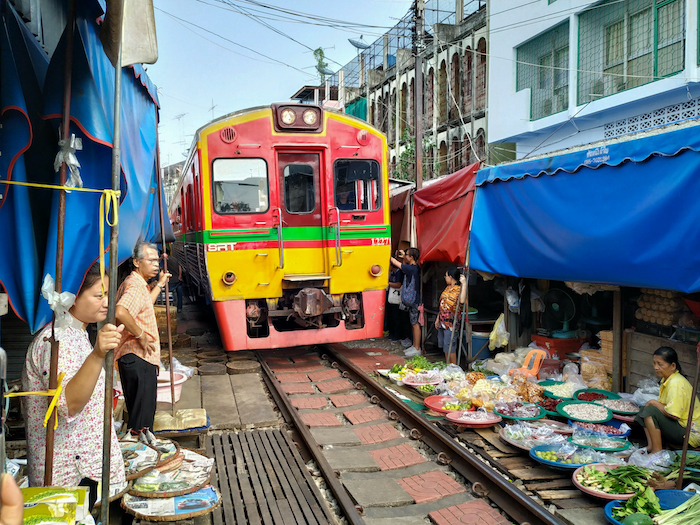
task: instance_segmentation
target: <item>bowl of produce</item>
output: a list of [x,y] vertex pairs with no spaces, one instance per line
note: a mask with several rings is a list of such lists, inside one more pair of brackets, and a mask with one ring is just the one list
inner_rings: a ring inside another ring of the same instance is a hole
[[569,420],[568,423],[574,428],[580,428],[598,433],[605,434],[611,437],[617,437],[624,438],[629,436],[631,432],[631,429],[623,430],[620,428],[624,422],[613,419],[603,424],[582,422]]
[[607,452],[618,452],[626,450],[631,446],[631,443],[625,439],[600,435],[586,434],[575,434],[567,439],[571,442],[580,447]]
[[457,411],[465,411],[474,410],[475,408],[470,401],[461,401],[455,397],[447,396],[430,396],[424,400],[425,406],[436,412],[443,414],[448,414]]
[[[654,525],[656,520],[667,525],[683,525],[700,522],[700,497],[695,492],[669,489],[654,492],[652,488],[648,488],[626,501],[615,500],[607,503],[604,509],[606,520],[613,525]],[[668,510],[675,510],[675,513],[669,513]],[[689,501],[695,497],[695,501]],[[698,515],[693,516],[693,512]]]
[[612,412],[606,407],[592,403],[574,400],[562,402],[557,406],[557,410],[562,416],[567,417],[572,420],[593,423],[603,423],[612,419]]
[[546,380],[538,383],[545,388],[544,393],[546,396],[554,399],[563,399],[567,400],[572,398],[576,388],[576,384],[559,381]]
[[481,409],[474,411],[458,411],[447,414],[446,419],[450,422],[461,427],[472,428],[484,428],[496,425],[502,421],[501,417],[483,409]]
[[631,402],[620,399],[598,399],[593,402],[609,409],[613,412],[617,414],[628,415],[635,415],[640,411],[640,407],[635,404]]
[[541,407],[531,403],[512,402],[508,403],[498,403],[492,412],[504,418],[511,419],[523,420],[525,421],[539,419],[545,417],[545,410]]
[[418,393],[424,397],[428,397],[432,395],[433,395],[437,385],[432,384],[429,384],[425,385],[421,385],[417,387],[415,387],[415,389]]
[[562,445],[539,445],[530,449],[529,454],[531,458],[540,463],[559,470],[575,470],[587,464],[595,463],[595,456],[586,453],[576,452],[576,447],[562,447]]
[[428,372],[426,373],[408,373],[403,377],[402,382],[405,385],[416,388],[425,385],[439,385],[443,380],[442,376],[438,373]]
[[535,403],[544,409],[546,415],[554,417],[562,417],[556,410],[557,405],[563,401],[562,399],[558,399],[546,397],[542,401]]
[[608,391],[600,389],[581,389],[574,392],[573,399],[575,400],[586,401],[591,402],[600,399],[620,399],[620,396],[618,394]]
[[573,474],[572,481],[577,488],[588,494],[602,499],[615,500],[627,500],[633,497],[637,492],[644,491],[646,487],[655,481],[666,480],[661,475],[648,469],[632,465],[619,466],[600,463],[595,463],[578,468]]

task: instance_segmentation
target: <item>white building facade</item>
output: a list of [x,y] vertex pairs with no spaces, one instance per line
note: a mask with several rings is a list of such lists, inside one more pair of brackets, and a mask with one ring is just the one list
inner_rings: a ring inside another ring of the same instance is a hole
[[488,120],[490,148],[497,152],[502,147],[497,143],[514,143],[518,160],[700,117],[700,50],[698,44],[700,0],[608,0],[601,2],[574,0],[491,0],[489,25]]

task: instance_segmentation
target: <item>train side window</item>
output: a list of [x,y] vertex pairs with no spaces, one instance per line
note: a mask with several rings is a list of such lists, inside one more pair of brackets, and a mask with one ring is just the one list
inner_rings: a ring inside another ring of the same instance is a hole
[[297,214],[305,214],[313,212],[316,208],[315,197],[315,179],[313,166],[306,164],[289,164],[284,167],[283,175],[284,177],[284,184],[285,206],[287,212]]
[[378,162],[374,160],[354,159],[341,159],[334,162],[335,204],[340,210],[353,211],[377,211],[381,205],[380,197],[381,189],[379,182],[380,167]]
[[264,213],[269,209],[269,193],[266,161],[258,158],[238,158],[232,159],[220,158],[213,161],[212,168],[214,183],[214,210],[220,214],[241,214]]

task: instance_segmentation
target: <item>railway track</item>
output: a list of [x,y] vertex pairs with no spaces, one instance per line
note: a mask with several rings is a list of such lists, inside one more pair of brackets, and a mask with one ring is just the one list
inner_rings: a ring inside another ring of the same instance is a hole
[[438,524],[457,523],[460,515],[477,514],[487,523],[514,523],[536,525],[564,525],[563,521],[514,484],[505,467],[496,460],[490,465],[476,455],[492,460],[487,451],[489,446],[479,441],[468,443],[469,449],[461,444],[447,426],[435,424],[403,402],[341,353],[337,344],[311,349],[293,349],[293,354],[271,351],[258,353],[265,381],[285,420],[294,427],[317,466],[348,522],[353,525],[375,519],[395,518],[397,523],[424,523],[426,518]]

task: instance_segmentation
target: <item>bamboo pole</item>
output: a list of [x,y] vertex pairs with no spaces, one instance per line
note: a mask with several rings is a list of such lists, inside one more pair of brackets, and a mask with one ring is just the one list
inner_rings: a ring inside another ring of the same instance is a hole
[[[61,132],[61,139],[65,141],[70,140],[70,122],[74,39],[76,12],[76,1],[72,0],[67,24],[66,47],[66,53],[64,69],[63,100],[63,108]],[[60,294],[62,289],[66,195],[65,190],[59,190],[56,267],[55,284],[55,292]],[[44,486],[52,486],[52,480],[54,452],[55,428],[57,412],[54,408],[46,427],[46,443],[44,481]],[[50,342],[51,346],[49,381],[49,390],[55,390],[58,386],[58,374],[59,342],[56,338],[54,329],[55,321],[55,313],[53,314],[52,327]],[[68,167],[64,159],[60,168],[60,187],[66,185]]]
[[689,444],[690,435],[693,424],[693,417],[696,399],[698,392],[698,386],[700,379],[700,342],[696,347],[696,369],[693,383],[692,396],[690,402],[688,421],[687,421],[679,469],[679,473],[676,486],[678,490],[682,490],[684,472]]
[[[111,442],[113,397],[114,352],[110,349],[105,359],[105,387],[102,471],[101,502],[101,524],[109,525],[109,511]],[[120,191],[121,161],[121,153],[120,149],[121,137],[121,126],[120,119],[121,115],[122,43],[123,5],[119,9],[120,17],[118,25],[119,29],[119,38],[117,58],[115,72],[114,117],[111,182],[113,191]],[[115,225],[111,227],[110,240],[108,307],[107,322],[116,325],[116,317],[115,313],[116,305],[118,254],[118,238],[119,230],[118,221],[115,221]]]
[[[159,219],[161,227],[160,236],[163,249],[163,257],[164,263],[163,272],[168,273],[168,256],[166,250],[166,245],[163,216],[163,185],[160,162],[158,133],[156,124],[156,160],[158,201]],[[169,281],[166,280],[164,291],[165,293],[165,307],[169,357],[170,381],[172,416],[175,417],[176,410],[175,407],[175,395],[172,340],[171,327],[169,289]],[[158,108],[155,106],[156,118],[156,123],[158,120]]]

